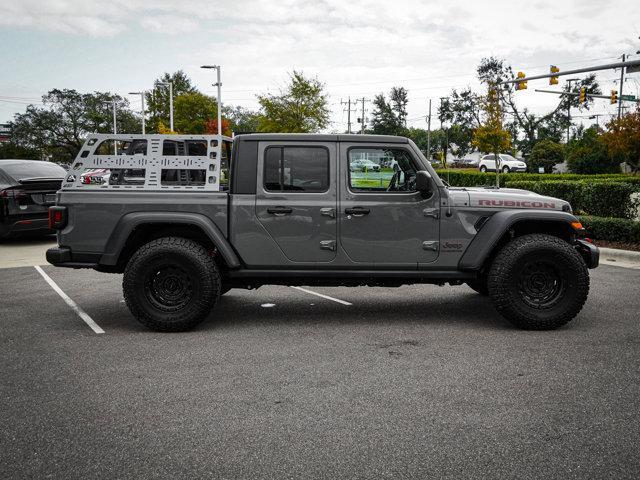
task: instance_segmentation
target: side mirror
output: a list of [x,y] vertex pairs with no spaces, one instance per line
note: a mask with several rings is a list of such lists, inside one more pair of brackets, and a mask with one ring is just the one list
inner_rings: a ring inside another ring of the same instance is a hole
[[416,173],[416,190],[425,194],[431,194],[431,176],[429,172],[422,170],[417,172]]

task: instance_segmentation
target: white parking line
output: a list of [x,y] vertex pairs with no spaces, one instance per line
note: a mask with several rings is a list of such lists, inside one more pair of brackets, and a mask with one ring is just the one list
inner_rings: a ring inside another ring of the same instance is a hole
[[353,304],[352,303],[342,300],[326,295],[316,292],[300,287],[294,286],[290,287],[319,297],[320,297],[339,303],[345,305],[351,306]]
[[103,329],[97,325],[93,319],[79,306],[69,297],[62,290],[42,269],[39,265],[34,267],[52,288],[78,315],[95,333],[100,334],[105,333]]

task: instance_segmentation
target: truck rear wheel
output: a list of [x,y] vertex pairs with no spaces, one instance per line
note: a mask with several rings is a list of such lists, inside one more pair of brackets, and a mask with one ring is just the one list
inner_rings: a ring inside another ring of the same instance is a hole
[[143,324],[153,330],[168,332],[184,331],[194,327],[203,321],[219,298],[221,285],[219,271],[214,261],[200,244],[188,239],[177,237],[163,237],[148,243],[135,252],[128,263],[123,276],[123,289],[125,302],[133,315]]
[[589,278],[587,266],[577,251],[565,241],[557,237],[543,234],[530,234],[515,239],[504,247],[494,259],[488,274],[488,292],[496,308],[506,319],[519,328],[534,330],[544,330],[557,328],[567,323],[577,315],[585,303],[589,289]]

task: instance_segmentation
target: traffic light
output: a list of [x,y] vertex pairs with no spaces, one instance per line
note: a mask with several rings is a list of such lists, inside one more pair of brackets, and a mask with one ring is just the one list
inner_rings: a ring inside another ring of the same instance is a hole
[[[549,80],[549,85],[557,85],[559,81],[557,76],[551,76]],[[551,65],[550,68],[550,72],[551,74],[558,73],[560,71],[558,67],[554,65]]]
[[610,103],[612,104],[616,104],[618,101],[618,91],[614,89],[615,90],[611,90]]
[[[517,82],[516,85],[516,90],[522,90],[527,89],[527,81],[522,81],[524,82]],[[522,78],[526,78],[526,76],[524,72],[518,72],[517,74],[517,78],[520,79]]]
[[581,104],[586,102],[586,89],[587,88],[583,87],[580,89],[579,96],[579,103],[581,103]]

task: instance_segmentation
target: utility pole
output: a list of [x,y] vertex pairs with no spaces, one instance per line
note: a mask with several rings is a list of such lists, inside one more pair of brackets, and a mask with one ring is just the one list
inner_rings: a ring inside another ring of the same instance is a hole
[[130,95],[140,95],[141,97],[141,104],[142,124],[142,134],[144,135],[146,131],[145,128],[145,97],[144,99],[146,91],[145,93],[144,89],[143,91],[137,92],[129,92]]
[[431,128],[432,106],[432,101],[433,100],[429,99],[429,104],[427,122],[428,127],[427,132],[427,160],[430,160],[430,146]]
[[[571,116],[571,96],[567,94],[567,114],[568,118],[567,133],[567,144],[569,143],[570,139]],[[571,91],[571,82],[579,81],[581,79],[577,78],[573,78],[571,79],[567,79],[567,91],[570,95]]]
[[364,134],[365,130],[365,109],[364,105],[366,100],[364,96],[360,99],[361,103],[361,134]]
[[350,97],[348,97],[348,101],[344,102],[345,101],[340,101],[341,105],[347,105],[348,121],[348,134],[352,134],[351,127],[351,111],[352,113],[351,102]]
[[[218,135],[220,136],[222,135],[221,112],[222,108],[221,93],[221,85],[222,87],[221,78],[221,69],[219,65],[204,65],[200,68],[207,69],[216,69],[217,75],[217,82],[212,85],[217,87],[217,111]],[[221,144],[219,142],[219,147]]]
[[443,168],[446,168],[447,164],[446,165],[446,160],[448,148],[448,131],[444,127],[444,123],[442,119],[442,115],[443,101],[448,99],[450,97],[440,97],[440,117],[439,115],[440,123],[440,129],[444,132],[445,136],[445,142],[443,148]]
[[[620,98],[623,94],[624,78],[625,66],[621,67],[621,72],[619,90],[619,94]],[[618,121],[621,117],[622,113],[622,102],[618,102]],[[622,62],[625,62],[626,58],[626,54],[622,53]]]

